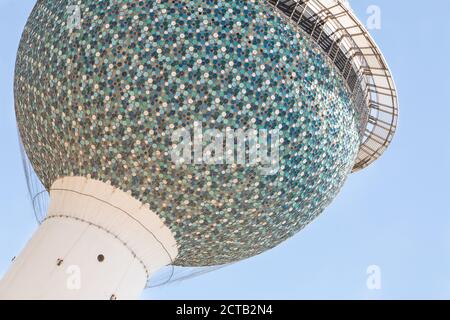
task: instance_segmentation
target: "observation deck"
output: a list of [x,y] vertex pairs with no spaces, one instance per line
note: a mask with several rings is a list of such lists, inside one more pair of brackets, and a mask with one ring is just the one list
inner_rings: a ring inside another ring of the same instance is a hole
[[390,144],[396,131],[398,119],[398,101],[396,87],[390,70],[380,50],[366,29],[354,14],[346,3],[338,0],[267,0],[269,4],[292,24],[299,28],[317,43],[345,80],[348,89],[355,107],[361,116],[360,123],[360,128],[363,138],[353,172],[359,171],[365,168],[381,157]]

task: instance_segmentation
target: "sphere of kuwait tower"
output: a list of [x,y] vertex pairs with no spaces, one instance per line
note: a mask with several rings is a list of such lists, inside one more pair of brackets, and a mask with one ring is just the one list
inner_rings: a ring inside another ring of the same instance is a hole
[[[355,164],[367,118],[355,104],[345,79],[313,38],[292,24],[266,1],[227,0],[151,1],[46,0],[37,2],[24,31],[17,58],[15,81],[16,114],[23,145],[35,171],[51,195],[52,203],[48,217],[41,228],[47,227],[56,237],[69,238],[67,247],[61,246],[60,256],[50,256],[51,263],[78,265],[68,258],[84,229],[96,229],[87,238],[83,259],[96,260],[80,263],[106,265],[110,259],[125,260],[139,272],[122,271],[130,280],[145,285],[142,281],[163,265],[192,266],[220,265],[252,257],[273,248],[298,232],[316,218],[336,196]],[[95,288],[89,288],[96,297],[128,298],[127,290],[113,289],[98,293]],[[257,135],[256,160],[252,162],[251,132]],[[268,162],[264,164],[261,144],[268,142],[267,154]],[[239,135],[243,132],[246,141],[239,146]],[[173,154],[178,150],[183,157],[179,162]],[[106,280],[121,288],[112,276]],[[73,297],[61,289],[59,295]]]

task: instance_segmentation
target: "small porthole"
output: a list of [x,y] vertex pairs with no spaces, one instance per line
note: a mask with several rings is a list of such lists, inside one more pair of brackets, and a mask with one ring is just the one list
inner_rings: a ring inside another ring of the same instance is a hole
[[98,255],[97,259],[99,262],[103,262],[105,259],[104,255],[100,254],[101,255]]

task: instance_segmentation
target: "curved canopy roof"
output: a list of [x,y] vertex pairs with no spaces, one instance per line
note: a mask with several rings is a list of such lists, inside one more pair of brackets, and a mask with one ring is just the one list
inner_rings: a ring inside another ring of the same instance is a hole
[[356,172],[370,165],[380,157],[388,147],[392,140],[396,130],[398,118],[398,100],[394,81],[388,66],[380,50],[366,29],[351,10],[346,1],[340,0],[266,0],[273,6],[292,23],[299,27],[317,42],[345,79],[349,90],[352,94],[352,99],[361,116],[360,122],[363,138],[353,172]]

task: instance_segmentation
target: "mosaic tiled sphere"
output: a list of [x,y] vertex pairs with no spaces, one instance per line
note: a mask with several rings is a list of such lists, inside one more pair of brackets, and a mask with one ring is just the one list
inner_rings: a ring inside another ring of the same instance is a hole
[[[37,174],[48,190],[56,179],[66,176],[83,176],[110,183],[140,200],[161,217],[172,231],[179,245],[179,255],[174,264],[185,266],[202,266],[223,264],[254,256],[274,247],[298,232],[319,215],[337,194],[351,170],[361,141],[358,131],[358,117],[343,80],[316,44],[280,16],[264,1],[232,0],[221,1],[199,0],[160,1],[154,0],[38,0],[26,26],[18,53],[15,84],[16,112],[23,144]],[[280,131],[280,170],[274,175],[263,174],[252,165],[175,165],[170,156],[172,146],[166,128],[188,127],[200,122],[206,128],[264,129]],[[73,25],[73,4],[80,14],[80,23]]]

